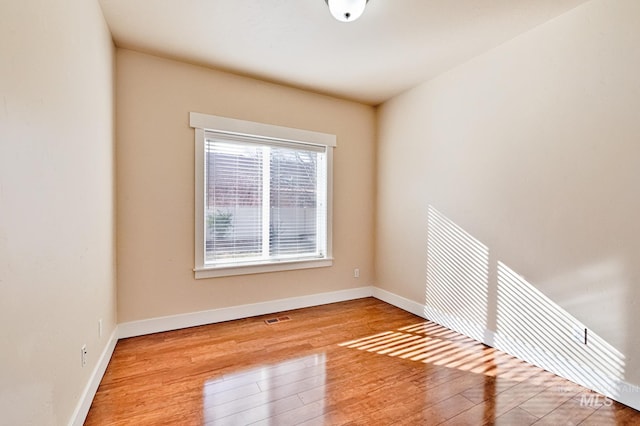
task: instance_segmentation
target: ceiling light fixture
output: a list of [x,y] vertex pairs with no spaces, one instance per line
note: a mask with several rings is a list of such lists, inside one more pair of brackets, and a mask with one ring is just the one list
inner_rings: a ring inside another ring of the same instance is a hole
[[364,11],[365,7],[369,0],[325,0],[333,17],[339,21],[344,22],[350,22],[354,21],[360,17]]

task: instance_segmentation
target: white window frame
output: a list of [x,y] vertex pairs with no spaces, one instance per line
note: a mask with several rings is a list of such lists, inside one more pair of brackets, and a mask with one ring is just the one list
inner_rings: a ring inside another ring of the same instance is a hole
[[[333,148],[337,147],[335,135],[242,120],[193,112],[190,112],[190,127],[195,128],[195,278],[199,279],[270,272],[333,266],[332,248],[332,166]],[[206,131],[267,139],[284,142],[288,144],[311,145],[318,145],[326,147],[327,176],[326,249],[325,257],[317,259],[300,259],[273,261],[265,261],[239,265],[235,264],[216,266],[205,265],[205,160],[205,143]]]

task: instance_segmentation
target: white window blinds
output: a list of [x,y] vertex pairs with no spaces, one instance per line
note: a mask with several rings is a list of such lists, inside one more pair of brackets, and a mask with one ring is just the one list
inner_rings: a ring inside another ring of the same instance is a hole
[[273,139],[241,136],[206,130],[205,135],[204,227],[205,231],[204,266],[220,266],[319,258],[324,258],[327,253],[327,157],[325,146],[287,142]]

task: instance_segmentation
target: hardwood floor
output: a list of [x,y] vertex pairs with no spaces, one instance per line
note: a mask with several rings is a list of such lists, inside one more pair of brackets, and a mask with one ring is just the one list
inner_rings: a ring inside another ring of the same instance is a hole
[[[485,424],[508,425],[607,425],[640,424],[640,413],[626,406],[610,401],[579,386],[442,327],[372,298],[370,298],[127,339],[119,341],[88,415],[85,425],[298,425],[375,425],[478,425]],[[287,315],[291,319],[268,325],[264,320]]]

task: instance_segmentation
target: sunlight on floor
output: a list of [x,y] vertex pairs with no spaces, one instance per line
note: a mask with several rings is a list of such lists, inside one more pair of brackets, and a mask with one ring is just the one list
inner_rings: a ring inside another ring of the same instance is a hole
[[409,360],[491,376],[495,376],[516,381],[523,381],[540,371],[532,367],[523,361],[432,322],[422,322],[417,324],[342,343],[338,346],[351,348]]

